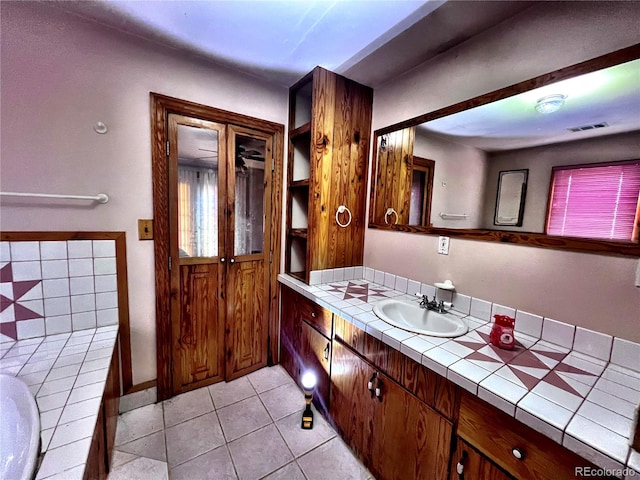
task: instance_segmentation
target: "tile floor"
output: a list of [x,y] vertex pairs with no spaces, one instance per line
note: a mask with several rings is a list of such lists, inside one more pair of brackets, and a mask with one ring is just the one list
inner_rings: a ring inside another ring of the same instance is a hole
[[162,479],[183,480],[217,479],[322,480],[373,479],[372,475],[366,470],[322,417],[316,413],[313,430],[301,430],[300,423],[304,399],[303,393],[280,366],[267,367],[229,383],[224,382],[183,394],[161,403],[144,406],[119,415],[112,469],[107,480],[158,480]]

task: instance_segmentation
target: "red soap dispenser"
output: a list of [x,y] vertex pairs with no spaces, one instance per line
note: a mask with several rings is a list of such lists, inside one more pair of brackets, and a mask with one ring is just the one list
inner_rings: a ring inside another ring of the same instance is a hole
[[500,348],[512,350],[515,346],[514,329],[515,319],[509,316],[496,314],[494,317],[495,321],[490,334],[490,342],[494,345]]

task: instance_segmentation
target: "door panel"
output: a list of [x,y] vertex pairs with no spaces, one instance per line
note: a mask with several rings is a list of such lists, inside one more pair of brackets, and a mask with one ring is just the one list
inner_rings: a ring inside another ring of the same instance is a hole
[[225,143],[226,129],[224,125],[183,116],[170,114],[168,119],[169,125],[169,180],[170,244],[172,269],[171,274],[172,362],[173,395],[224,379],[224,313],[220,287],[225,283],[225,270],[221,267],[220,259],[225,250],[226,234],[226,225],[223,199],[226,195],[226,147]]
[[197,264],[195,265],[180,265],[181,291],[180,322],[174,322],[174,338],[176,339],[174,353],[174,383],[176,391],[183,391],[224,379],[224,362],[223,353],[224,327],[223,317],[219,316],[218,282],[219,264]]
[[226,290],[227,317],[226,336],[226,379],[231,380],[267,365],[268,320],[267,295],[269,253],[270,223],[265,221],[265,213],[270,211],[271,185],[271,169],[266,166],[272,164],[271,137],[238,126],[228,126],[228,148],[229,152],[227,206],[230,227],[227,232],[227,250],[233,253],[228,262]]
[[226,303],[227,307],[227,334],[226,338],[227,360],[226,380],[232,380],[266,365],[267,355],[267,330],[264,283],[256,280],[264,277],[264,262],[260,261],[238,262],[229,266]]

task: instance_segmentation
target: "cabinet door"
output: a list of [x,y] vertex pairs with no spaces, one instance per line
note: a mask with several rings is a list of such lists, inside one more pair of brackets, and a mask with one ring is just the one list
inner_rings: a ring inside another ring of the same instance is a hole
[[[511,480],[514,478],[507,474],[463,440],[458,437],[456,451],[452,457],[451,472],[450,480]],[[462,473],[458,473],[458,464],[460,464]]]
[[376,408],[374,419],[373,463],[370,467],[376,478],[404,480],[409,478],[414,479],[443,480],[447,479],[452,433],[452,424],[447,420],[383,374],[378,374],[378,385],[381,390],[380,398],[376,400]]
[[[300,353],[300,364],[301,375],[308,371],[313,372],[316,378],[316,385],[313,401],[319,411],[326,417],[328,412],[329,400],[330,377],[331,341],[316,330],[307,323],[302,320],[300,342],[301,346]],[[300,382],[300,378],[296,379]]]
[[375,370],[371,366],[338,342],[333,341],[332,368],[330,398],[330,415],[335,427],[341,435],[344,441],[366,466],[370,466],[373,447],[373,418],[377,400],[372,396],[367,387],[369,381]]
[[297,294],[288,288],[282,286],[281,293],[281,314],[280,363],[293,379],[298,381],[300,374],[300,368],[298,358],[298,353],[300,350],[300,323],[297,312],[296,302]]

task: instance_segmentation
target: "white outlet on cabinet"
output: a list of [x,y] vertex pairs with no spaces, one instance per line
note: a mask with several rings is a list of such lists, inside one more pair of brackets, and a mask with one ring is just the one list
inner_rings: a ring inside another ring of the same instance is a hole
[[449,247],[450,237],[440,236],[438,240],[438,253],[441,254],[448,255],[449,253]]

